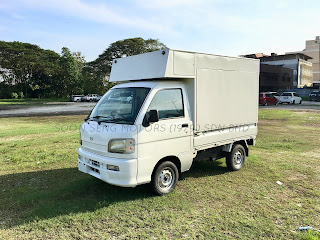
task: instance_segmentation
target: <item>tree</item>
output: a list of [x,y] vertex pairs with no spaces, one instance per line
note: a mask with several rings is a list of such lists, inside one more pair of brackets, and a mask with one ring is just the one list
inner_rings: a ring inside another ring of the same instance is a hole
[[[103,85],[103,83],[106,79],[106,77],[110,74],[112,63],[115,58],[118,58],[135,55],[167,48],[164,44],[160,42],[156,39],[149,39],[145,40],[142,38],[132,38],[118,41],[111,44],[97,59],[93,61],[88,63],[85,68],[86,74],[87,76],[91,76],[91,81],[95,82],[95,84],[99,85]],[[108,82],[104,84],[110,85]]]
[[82,57],[80,52],[75,53],[71,53],[69,49],[65,47],[62,48],[61,59],[61,68],[62,66],[64,72],[62,77],[61,86],[62,93],[65,95],[69,94],[70,95],[83,92],[82,88],[83,82],[82,74],[82,70],[85,64],[85,62],[84,57]]
[[0,41],[0,98],[10,97],[12,92],[19,92],[20,96],[31,97],[65,97],[68,95],[79,93],[104,93],[105,90],[113,86],[108,80],[113,59],[128,56],[149,52],[166,48],[164,44],[155,39],[132,38],[113,42],[94,62],[86,63],[84,58],[80,52],[72,53],[67,47],[63,47],[60,55],[53,51],[49,50],[45,50],[36,45],[28,43]]
[[56,53],[52,51],[42,49],[36,45],[18,42],[10,42],[0,41],[0,73],[4,81],[7,86],[13,86],[16,91],[23,92],[26,97],[28,97],[30,92],[36,89],[40,89],[43,87],[48,85],[48,79],[59,72],[59,60],[60,56]]

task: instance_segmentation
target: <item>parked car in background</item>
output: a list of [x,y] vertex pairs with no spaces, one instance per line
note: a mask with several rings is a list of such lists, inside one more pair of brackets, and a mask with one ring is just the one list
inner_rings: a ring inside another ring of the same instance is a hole
[[277,100],[279,103],[280,99],[280,95],[276,92],[268,92],[268,93],[273,95]]
[[302,98],[295,92],[283,92],[281,96],[280,97],[280,101],[281,105],[283,103],[294,104],[298,103],[301,104],[302,102]]
[[83,99],[84,95],[71,95],[70,100],[70,101],[75,102],[79,102],[83,101]]
[[88,94],[90,95],[86,95],[83,99],[83,101],[91,102],[95,101],[96,102],[100,100],[101,98],[101,96],[99,96],[96,94]]
[[97,95],[94,101],[97,102],[103,97],[101,95]]
[[260,93],[259,96],[259,105],[265,105],[263,106],[272,105],[276,105],[278,102],[277,98],[276,98],[270,93]]
[[320,91],[318,90],[319,91],[314,91],[309,94],[309,101],[320,101]]

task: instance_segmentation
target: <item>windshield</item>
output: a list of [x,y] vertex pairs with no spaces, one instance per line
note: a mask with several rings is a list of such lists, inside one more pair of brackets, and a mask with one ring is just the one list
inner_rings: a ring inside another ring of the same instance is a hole
[[146,97],[150,90],[150,88],[133,87],[131,88],[117,88],[109,90],[103,98],[99,102],[93,110],[88,119],[100,122],[116,123],[123,124],[133,124],[140,109]]
[[291,93],[283,93],[282,96],[291,96]]

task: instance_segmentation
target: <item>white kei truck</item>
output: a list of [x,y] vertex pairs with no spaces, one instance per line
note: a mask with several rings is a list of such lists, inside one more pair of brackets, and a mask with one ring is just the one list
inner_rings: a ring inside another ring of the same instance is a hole
[[209,157],[213,160],[226,157],[226,165],[231,170],[240,170],[244,165],[245,159],[248,154],[248,145],[254,145],[257,133],[259,80],[259,60],[222,56],[168,49],[157,51],[113,60],[110,81],[118,84],[107,92],[97,104],[85,120],[80,129],[80,141],[81,145],[78,149],[78,169],[82,172],[89,174],[110,184],[125,187],[134,187],[141,184],[150,183],[155,194],[162,195],[172,192],[176,186],[180,174],[189,170],[194,160]]

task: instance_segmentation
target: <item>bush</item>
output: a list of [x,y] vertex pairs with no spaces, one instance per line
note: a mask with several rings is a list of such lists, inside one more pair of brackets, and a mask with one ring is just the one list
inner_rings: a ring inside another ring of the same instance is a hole
[[15,92],[14,91],[11,95],[12,100],[13,99],[17,99],[18,98],[18,94]]
[[22,98],[23,100],[24,96],[23,92],[19,92],[19,96],[21,100]]

